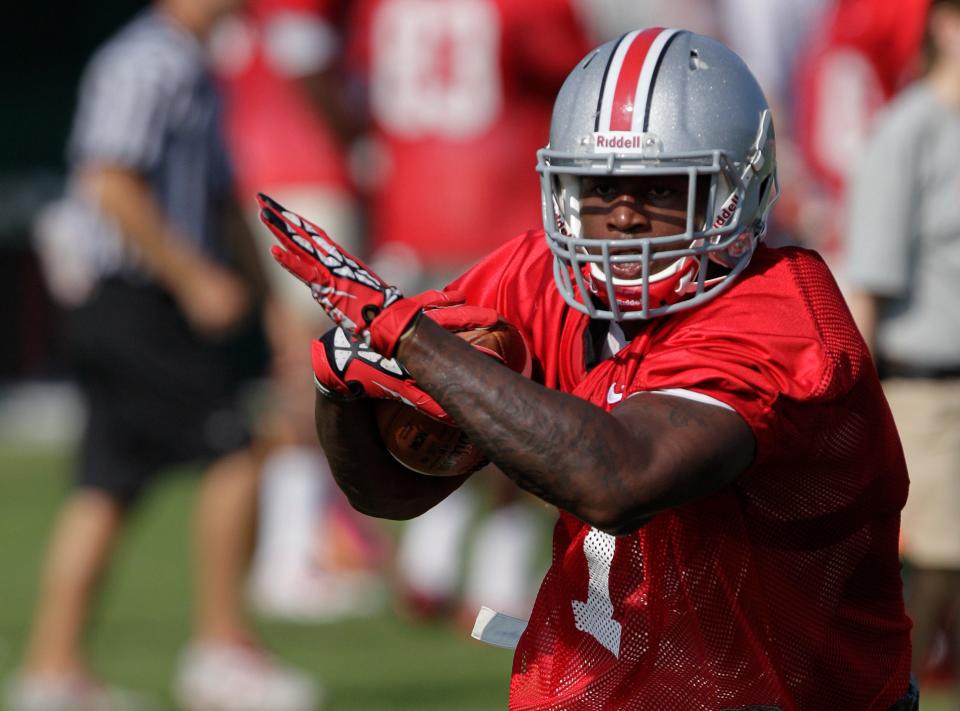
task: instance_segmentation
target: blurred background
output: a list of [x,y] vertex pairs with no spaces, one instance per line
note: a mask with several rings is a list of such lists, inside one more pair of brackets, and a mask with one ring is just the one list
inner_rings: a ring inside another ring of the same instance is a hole
[[[262,259],[270,237],[256,225],[253,195],[260,190],[311,218],[408,293],[442,284],[502,242],[541,222],[534,151],[546,142],[552,99],[568,71],[589,47],[645,24],[684,27],[725,41],[751,65],[775,111],[782,192],[768,241],[818,249],[846,286],[845,238],[850,183],[880,111],[923,73],[928,0],[301,0],[207,1],[216,20],[198,36],[216,86],[218,130],[231,166],[230,188],[241,224],[222,225],[252,239]],[[503,709],[512,655],[469,639],[472,617],[481,603],[524,617],[548,558],[552,513],[491,476],[484,476],[412,525],[375,523],[351,513],[330,484],[311,432],[312,391],[307,343],[326,328],[297,286],[265,259],[245,272],[261,323],[251,349],[265,355],[245,374],[242,399],[261,467],[252,571],[241,583],[259,645],[316,679],[330,709]],[[85,67],[95,51],[120,29],[169,3],[138,0],[63,3],[11,3],[5,10],[4,99],[0,108],[0,470],[0,679],[16,678],[29,646],[38,656],[36,628],[45,552],[71,487],[89,401],[77,384],[64,321],[90,287],[83,256],[56,237],[63,204],[84,164],[83,131],[75,124]],[[191,521],[201,468],[177,461],[134,507],[103,576],[95,576],[82,650],[85,677],[99,685],[135,689],[158,708],[177,708],[170,690],[192,623]],[[917,666],[925,711],[960,709],[955,685],[958,561],[929,605]],[[909,590],[915,567],[908,557],[903,577]],[[132,119],[117,115],[117,132]]]

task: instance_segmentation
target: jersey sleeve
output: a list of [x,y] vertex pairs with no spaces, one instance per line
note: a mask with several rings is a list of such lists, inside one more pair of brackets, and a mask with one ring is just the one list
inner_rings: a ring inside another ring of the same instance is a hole
[[772,440],[778,414],[776,406],[782,394],[789,392],[801,400],[812,388],[812,383],[819,379],[823,366],[822,349],[815,340],[802,337],[716,329],[698,329],[695,333],[679,335],[646,356],[643,368],[626,395],[644,391],[672,389],[685,389],[706,395],[733,408],[751,428],[758,443]]
[[850,390],[869,363],[867,352],[832,278],[820,260],[807,254],[796,264],[761,265],[755,275],[669,328],[645,356],[626,395],[647,391],[680,388],[701,393],[732,407],[752,429],[757,443],[759,459],[796,438],[788,434],[806,430],[819,415],[823,415]]

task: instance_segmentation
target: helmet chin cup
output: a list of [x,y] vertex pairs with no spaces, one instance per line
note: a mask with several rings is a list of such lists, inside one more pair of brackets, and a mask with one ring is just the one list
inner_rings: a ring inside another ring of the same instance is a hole
[[[698,261],[689,257],[684,257],[675,261],[672,265],[647,279],[642,278],[629,280],[621,279],[607,273],[595,262],[583,266],[585,279],[590,291],[603,305],[610,307],[614,304],[623,313],[635,312],[643,308],[645,302],[656,308],[669,306],[681,300],[696,277]],[[611,302],[611,291],[614,298]]]

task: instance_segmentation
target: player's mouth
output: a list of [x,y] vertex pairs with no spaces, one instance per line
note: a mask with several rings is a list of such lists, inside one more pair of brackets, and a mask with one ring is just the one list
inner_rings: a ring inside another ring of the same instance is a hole
[[611,271],[614,277],[618,279],[631,280],[639,279],[642,275],[643,269],[642,263],[638,261],[611,263]]

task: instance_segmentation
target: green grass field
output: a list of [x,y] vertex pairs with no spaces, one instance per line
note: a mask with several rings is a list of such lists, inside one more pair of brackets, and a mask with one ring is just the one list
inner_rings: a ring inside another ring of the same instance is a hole
[[[411,625],[386,612],[377,617],[325,625],[293,625],[261,621],[260,630],[273,649],[288,660],[314,673],[326,688],[329,710],[356,711],[374,710],[467,711],[504,708],[512,654],[471,641],[464,632],[442,625]],[[160,708],[172,710],[168,690],[176,655],[187,636],[189,624],[188,525],[194,481],[187,476],[163,480],[145,501],[119,553],[95,621],[89,645],[94,668],[110,682],[148,692],[160,702]],[[65,490],[69,460],[66,453],[0,446],[0,679],[10,675],[22,649],[35,593],[38,567],[48,529]],[[958,707],[945,696],[925,695],[922,711],[954,711]]]
[[[504,708],[512,654],[472,641],[466,633],[443,625],[412,625],[386,612],[377,617],[323,625],[293,625],[262,621],[258,627],[273,649],[284,658],[314,673],[327,690],[327,709],[349,711],[396,709],[438,710],[479,710]],[[132,523],[107,584],[90,639],[91,659],[96,670],[110,682],[152,693],[165,709],[173,709],[168,689],[177,653],[187,636],[189,625],[188,528],[194,480],[189,477],[170,477],[159,484]],[[0,447],[0,677],[6,678],[15,668],[24,640],[35,593],[38,568],[49,526],[63,496],[69,461],[65,455]]]

